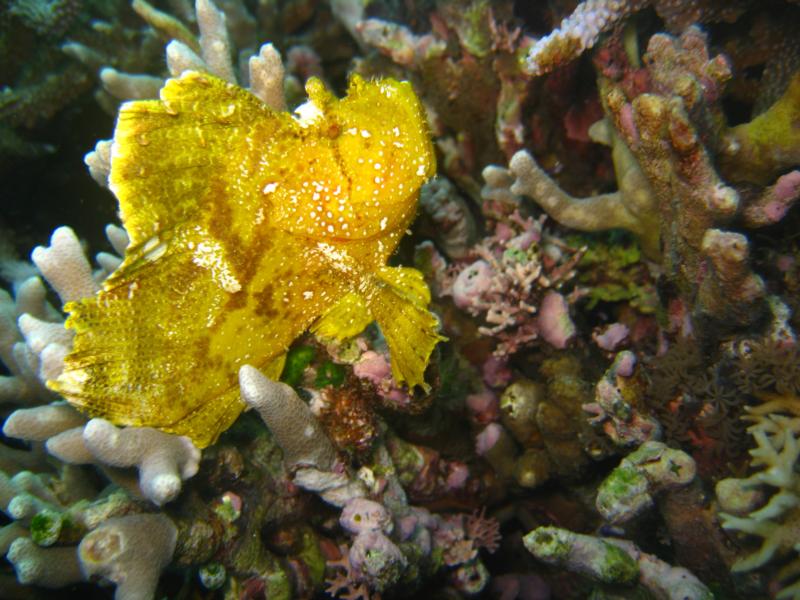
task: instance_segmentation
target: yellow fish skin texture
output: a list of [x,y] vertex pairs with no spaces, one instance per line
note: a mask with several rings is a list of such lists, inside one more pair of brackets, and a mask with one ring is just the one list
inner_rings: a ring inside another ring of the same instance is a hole
[[165,84],[158,100],[129,102],[120,111],[111,152],[110,187],[119,200],[121,218],[132,240],[121,267],[108,278],[97,296],[66,304],[67,326],[75,331],[75,341],[60,377],[48,384],[80,410],[120,425],[149,426],[189,437],[201,448],[213,443],[244,409],[238,390],[238,369],[248,363],[277,379],[290,343],[310,327],[328,337],[349,337],[375,319],[387,340],[396,380],[425,387],[423,372],[439,337],[437,320],[426,308],[431,297],[419,271],[385,264],[415,216],[420,186],[435,173],[435,158],[423,110],[409,83],[386,79],[369,82],[352,75],[346,97],[339,100],[314,78],[307,83],[309,117],[301,120],[271,109],[246,90],[204,73],[190,72]]

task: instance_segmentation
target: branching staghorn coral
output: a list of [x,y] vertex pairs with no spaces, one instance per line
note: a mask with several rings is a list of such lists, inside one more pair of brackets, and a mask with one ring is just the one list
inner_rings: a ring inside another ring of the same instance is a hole
[[[114,467],[105,471],[108,476],[131,489],[129,480],[113,468],[135,466],[139,468],[139,489],[149,499],[159,505],[174,499],[180,491],[182,480],[192,476],[197,471],[199,452],[189,440],[147,428],[116,429],[113,425],[98,419],[86,424],[86,419],[60,402],[16,411],[7,418],[4,425],[4,433],[9,436],[36,442],[47,442],[48,451],[70,464],[95,464],[103,468]],[[21,285],[17,294],[19,309],[27,310],[17,319],[24,342],[16,342],[17,356],[23,356],[28,369],[28,385],[41,390],[43,385],[61,373],[63,361],[72,344],[72,335],[57,318],[54,310],[45,301],[41,281],[35,277]],[[63,227],[54,231],[49,247],[36,247],[31,256],[42,275],[55,290],[63,302],[78,300],[97,291],[99,282],[119,263],[120,258],[109,254],[98,255],[98,263],[106,266],[93,273],[77,238],[71,229]],[[123,252],[128,238],[121,228],[109,226],[107,232],[115,247]],[[53,399],[46,390],[39,396],[45,401]],[[13,340],[13,329],[6,335]],[[14,378],[25,377],[23,371]],[[9,382],[15,388],[21,384]]]
[[316,418],[292,388],[283,383],[271,381],[252,366],[246,365],[239,372],[240,389],[245,402],[256,411],[275,436],[284,453],[284,463],[291,472],[299,468],[314,468],[323,471],[331,471],[336,457],[334,448]]
[[444,564],[451,569],[451,577],[456,587],[478,594],[488,582],[488,573],[478,557],[478,551],[482,546],[493,552],[497,548],[499,537],[497,522],[479,515],[444,518],[408,504],[406,493],[398,477],[402,468],[393,464],[394,453],[380,443],[373,451],[374,467],[364,466],[355,477],[336,458],[332,445],[310,409],[293,390],[284,384],[272,381],[248,365],[239,371],[243,399],[258,412],[283,450],[285,466],[293,475],[294,484],[319,496],[328,503],[342,509],[339,521],[344,530],[353,536],[351,547],[341,547],[341,558],[328,562],[335,569],[341,569],[328,583],[327,591],[334,595],[345,592],[345,597],[367,597],[370,593],[386,591],[402,584],[414,585],[420,572],[431,572],[440,567],[434,549],[445,552]]
[[561,66],[578,57],[585,50],[593,47],[604,33],[620,26],[627,17],[649,6],[653,6],[658,14],[666,21],[668,28],[683,28],[690,24],[700,22],[731,21],[740,15],[748,0],[736,0],[732,2],[717,0],[688,1],[684,0],[585,0],[576,7],[573,13],[563,20],[558,28],[532,45],[526,57],[526,67],[533,76],[541,75]]
[[[789,559],[778,570],[776,578],[783,585],[775,597],[782,599],[795,598],[800,591],[800,545],[797,538],[797,530],[800,525],[800,475],[798,469],[800,454],[800,402],[797,397],[768,396],[763,404],[748,408],[747,420],[753,423],[748,429],[757,446],[750,450],[751,460],[750,465],[755,471],[750,477],[739,479],[726,479],[719,482],[716,488],[717,498],[721,509],[720,516],[723,529],[739,532],[762,540],[760,548],[732,565],[733,572],[748,572],[789,555]],[[764,502],[764,494],[769,494]]]
[[602,231],[615,228],[625,229],[637,235],[646,253],[651,256],[658,256],[659,250],[657,213],[649,186],[633,155],[607,121],[603,120],[594,125],[589,131],[597,142],[611,146],[619,191],[585,198],[575,198],[559,187],[535,161],[527,151],[517,152],[509,162],[509,171],[516,178],[510,188],[511,193],[532,198],[556,221],[567,227],[584,231]]
[[[100,494],[91,478],[86,478],[84,473],[67,467],[57,476],[22,471],[10,479],[0,471],[0,507],[13,521],[2,529],[0,549],[13,565],[20,583],[33,584],[50,588],[58,588],[83,580],[85,575],[75,546],[87,533],[103,526],[109,519],[142,511],[142,506],[122,492]],[[161,568],[154,568],[149,575],[157,581]],[[141,532],[145,536],[152,534],[146,526]]]
[[[225,16],[211,0],[198,0],[196,7],[196,19],[200,34],[197,38],[177,19],[154,9],[145,2],[139,3],[140,14],[170,41],[165,48],[166,62],[170,77],[179,77],[186,71],[206,72],[232,83],[237,83],[233,62],[233,53]],[[248,58],[246,80],[250,82],[250,91],[274,110],[286,110],[284,91],[284,67],[279,53],[271,43],[263,44],[258,53]],[[108,93],[120,100],[155,98],[166,80],[147,75],[123,73],[106,66],[101,72],[101,78]],[[93,151],[87,154],[85,160],[94,178],[106,187],[110,164],[111,141],[100,140]]]
[[[0,359],[10,374],[0,377],[0,404],[9,407],[36,407],[58,399],[45,386],[46,379],[59,375],[63,359],[71,344],[72,336],[64,329],[61,316],[46,299],[47,290],[38,276],[30,276],[31,269],[22,269],[19,276],[26,277],[20,281],[11,281],[14,297],[0,289]],[[47,249],[42,248],[35,254],[39,269],[51,275],[59,292],[66,297],[77,290],[95,290],[96,284],[80,245],[71,230],[65,228],[56,234],[52,245]],[[2,468],[12,471],[22,468],[40,468],[36,463],[41,454],[41,448],[34,448],[30,453],[0,445],[0,453],[6,457]]]
[[[286,110],[285,87],[294,102],[302,93],[303,82],[311,75],[319,75],[319,69],[309,63],[319,63],[319,57],[311,47],[298,41],[331,45],[331,40],[319,36],[315,30],[305,31],[302,35],[278,26],[283,16],[280,12],[291,13],[291,7],[276,6],[260,7],[254,14],[242,2],[226,0],[215,3],[211,0],[197,0],[191,9],[188,2],[182,7],[175,5],[175,15],[165,12],[142,0],[132,2],[132,9],[150,26],[149,32],[165,43],[166,65],[169,76],[176,77],[188,70],[210,73],[232,83],[238,82],[276,110]],[[165,80],[159,76],[133,71],[106,61],[100,73],[104,94],[117,100],[156,98]],[[288,71],[285,70],[278,51],[272,43],[262,44],[259,50],[257,31],[268,30],[266,38],[294,44],[286,49]],[[323,21],[331,17],[323,9],[305,16]],[[327,38],[335,38],[336,32],[332,31]],[[304,26],[296,23],[290,29]]]
[[102,419],[93,419],[83,426],[65,430],[47,440],[48,451],[68,464],[92,464],[102,467],[126,468],[136,467],[139,477],[139,489],[144,496],[158,506],[175,499],[181,490],[181,482],[197,474],[200,452],[185,436],[174,436],[149,427],[129,427],[121,429]]
[[719,104],[725,82],[730,78],[730,66],[724,56],[709,57],[704,33],[692,26],[676,38],[661,33],[651,37],[644,58],[646,76],[637,84],[625,79],[625,71],[637,72],[612,39],[597,56],[600,96],[607,114],[605,124],[594,126],[595,138],[611,144],[619,191],[579,200],[562,191],[524,150],[514,156],[509,164],[517,179],[511,191],[527,194],[564,225],[589,231],[620,227],[638,235],[643,249],[652,258],[660,258],[666,276],[703,328],[710,322],[718,327],[744,326],[764,320],[767,310],[763,281],[750,270],[749,244],[745,236],[723,229],[741,211],[751,223],[776,221],[797,198],[793,175],[746,206],[740,199],[740,193],[723,180],[713,164],[713,153],[724,147],[725,124]]
[[115,600],[147,600],[154,597],[160,573],[171,562],[176,545],[177,531],[173,522],[164,514],[140,514],[112,518],[104,522],[83,538],[78,549],[82,570],[87,577],[99,575],[116,584]]

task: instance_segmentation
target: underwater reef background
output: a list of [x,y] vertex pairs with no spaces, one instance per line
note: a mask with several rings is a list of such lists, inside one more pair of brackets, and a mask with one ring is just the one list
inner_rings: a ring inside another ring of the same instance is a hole
[[[326,598],[677,599],[800,598],[800,211],[800,2],[792,0],[402,0],[0,0],[0,419],[0,598]],[[240,299],[261,276],[266,282],[250,304]]]

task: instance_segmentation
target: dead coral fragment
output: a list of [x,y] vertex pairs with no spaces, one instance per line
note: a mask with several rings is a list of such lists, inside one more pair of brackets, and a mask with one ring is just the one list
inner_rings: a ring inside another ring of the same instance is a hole
[[693,459],[683,451],[670,448],[663,443],[651,440],[644,443],[637,450],[625,457],[599,487],[596,502],[597,510],[608,520],[617,524],[626,522],[652,506],[657,493],[688,484],[695,478],[696,468]]
[[539,527],[522,538],[526,548],[538,559],[548,564],[564,568],[598,582],[628,585],[640,584],[656,597],[671,600],[713,600],[714,596],[692,573],[681,567],[673,567],[653,555],[644,553],[632,542],[611,538],[603,538],[579,534],[555,527]]
[[145,497],[160,505],[174,499],[181,490],[181,482],[191,477],[197,472],[200,456],[200,452],[187,437],[171,435],[148,427],[130,427],[121,429],[102,419],[93,419],[83,428],[83,441],[87,448],[101,463],[117,467],[136,467],[139,471],[140,486]]
[[81,572],[75,547],[42,548],[30,539],[26,537],[20,537],[12,543],[7,555],[7,560],[13,565],[19,582],[27,585],[36,585],[48,588],[56,589],[82,581],[84,577]]

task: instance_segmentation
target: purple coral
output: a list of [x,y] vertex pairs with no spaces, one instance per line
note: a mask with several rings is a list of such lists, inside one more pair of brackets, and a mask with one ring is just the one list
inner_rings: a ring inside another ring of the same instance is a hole
[[339,523],[346,531],[355,534],[372,531],[381,531],[389,534],[392,529],[392,518],[388,510],[380,503],[364,498],[355,498],[346,504],[340,516]]
[[372,383],[377,394],[390,405],[400,409],[408,407],[412,403],[412,399],[407,390],[398,386],[392,375],[390,360],[385,354],[371,350],[366,350],[353,365],[353,372],[359,379],[363,379]]
[[500,541],[502,537],[500,533],[500,525],[497,519],[486,517],[486,509],[484,506],[480,511],[476,511],[464,519],[464,527],[467,537],[472,540],[475,545],[480,548],[484,548],[492,555],[499,547]]
[[452,285],[452,294],[455,304],[460,308],[467,310],[472,309],[481,305],[481,297],[490,291],[492,286],[492,279],[496,274],[487,262],[483,260],[477,260],[462,270],[458,275]]

